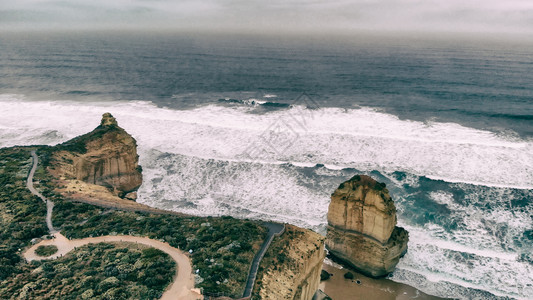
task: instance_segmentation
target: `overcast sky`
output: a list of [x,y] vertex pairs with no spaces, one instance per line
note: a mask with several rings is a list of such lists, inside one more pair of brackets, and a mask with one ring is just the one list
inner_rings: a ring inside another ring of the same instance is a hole
[[332,1],[310,0],[175,0],[0,0],[0,27],[4,29],[19,28],[157,28],[193,30],[223,30],[276,32],[283,31],[337,32],[359,30],[400,31],[423,31],[523,33],[533,35],[533,0],[346,0]]

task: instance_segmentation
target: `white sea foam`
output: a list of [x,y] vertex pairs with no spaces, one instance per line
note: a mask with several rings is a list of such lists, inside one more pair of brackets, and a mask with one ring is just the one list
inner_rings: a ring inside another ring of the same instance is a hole
[[498,207],[492,215],[481,214],[480,210],[471,205],[463,206],[454,202],[450,194],[438,192],[432,193],[432,198],[439,202],[448,206],[452,211],[451,219],[456,214],[461,213],[460,221],[465,222],[455,230],[451,232],[446,231],[443,227],[429,222],[423,227],[412,226],[404,223],[399,224],[409,231],[409,250],[397,267],[400,274],[405,270],[419,274],[429,281],[443,283],[440,285],[411,282],[401,276],[395,276],[394,280],[411,284],[430,294],[465,299],[471,299],[471,295],[466,297],[460,289],[455,289],[450,285],[444,291],[445,281],[459,286],[484,290],[499,296],[509,296],[524,299],[533,292],[533,266],[527,262],[519,260],[519,253],[504,249],[512,245],[511,239],[519,235],[520,229],[528,228],[532,225],[528,214],[507,216],[518,219],[505,224],[508,230],[501,230],[498,240],[493,234],[485,233],[487,224],[493,216],[507,213]]
[[446,205],[449,208],[453,210],[463,210],[463,207],[454,202],[454,199],[452,194],[448,192],[438,191],[431,191],[429,195],[434,201],[440,204]]
[[502,293],[497,289],[490,287],[483,289],[479,289],[479,286],[473,283],[449,277],[445,275],[436,275],[433,273],[426,273],[414,268],[397,266],[392,280],[399,282],[408,284],[416,287],[427,294],[438,296],[445,298],[449,298],[465,300],[483,300],[487,299],[504,300],[512,299],[529,300],[528,296],[522,296],[512,293]]
[[[173,209],[197,215],[231,215],[239,217],[265,219],[291,223],[302,226],[314,228],[318,230],[326,216],[328,199],[323,194],[306,188],[298,184],[298,175],[295,171],[276,164],[244,163],[210,160],[187,156],[161,153],[157,151],[153,151],[146,153],[153,164],[142,169],[145,177],[142,189],[142,193],[149,196],[140,200],[150,205]],[[175,201],[181,199],[187,201]]]
[[406,270],[421,275],[427,280],[435,284],[430,284],[403,279],[398,276],[394,276],[394,280],[414,285],[427,293],[444,297],[451,297],[463,299],[473,299],[472,294],[462,295],[462,291],[455,289],[439,290],[448,283],[463,287],[487,291],[498,296],[509,296],[520,299],[526,299],[533,291],[531,285],[533,268],[528,264],[515,261],[503,261],[497,258],[483,257],[464,258],[465,254],[458,251],[443,249],[429,245],[410,244],[408,254],[398,263],[395,275]]
[[[12,96],[3,95],[0,99],[2,108],[0,124],[0,145],[29,144],[38,142],[50,144],[61,141],[92,129],[103,111],[109,111],[116,115],[120,124],[137,138],[141,148],[214,159],[236,159],[251,146],[261,150],[256,159],[273,162],[293,162],[303,164],[322,163],[332,167],[352,167],[363,170],[404,171],[419,175],[459,182],[476,182],[480,184],[529,188],[533,188],[533,146],[531,141],[506,140],[489,132],[471,129],[456,124],[442,123],[427,124],[420,122],[400,120],[396,117],[369,109],[344,110],[333,108],[305,111],[294,109],[261,115],[246,113],[246,108],[229,108],[212,105],[183,111],[159,108],[147,102],[89,103],[59,102],[37,102],[18,100]],[[51,130],[57,130],[57,137],[46,135]]]
[[343,269],[345,268],[341,265],[336,263],[330,259],[326,257],[324,260],[324,262],[325,264],[333,267],[339,269]]
[[440,249],[455,251],[489,258],[513,261],[519,257],[516,253],[512,253],[500,251],[496,251],[485,248],[485,249],[475,244],[468,246],[452,241],[446,237],[441,235],[444,230],[435,224],[431,224],[422,228],[403,225],[408,231],[415,244],[431,244]]
[[[450,123],[429,123],[401,120],[394,116],[366,108],[347,110],[332,108],[309,110],[296,106],[290,109],[254,115],[247,106],[226,107],[211,105],[189,110],[175,110],[157,107],[149,102],[107,102],[31,101],[15,95],[0,95],[0,146],[60,143],[91,130],[98,124],[102,113],[110,111],[122,126],[137,139],[145,181],[139,192],[139,202],[198,215],[232,215],[241,217],[277,220],[311,228],[323,233],[330,193],[336,185],[328,182],[312,189],[295,168],[325,164],[315,174],[326,176],[338,176],[346,167],[366,171],[378,170],[399,188],[405,183],[416,188],[419,175],[454,182],[470,194],[468,204],[455,202],[450,192],[438,191],[430,192],[430,199],[450,209],[450,217],[462,220],[455,232],[448,232],[438,225],[429,223],[422,229],[399,220],[411,233],[409,252],[399,265],[399,270],[410,270],[434,280],[453,282],[519,298],[531,291],[531,266],[516,260],[518,254],[504,249],[523,230],[532,226],[531,211],[507,210],[504,200],[510,198],[505,189],[482,189],[463,184],[469,182],[490,186],[533,188],[533,141],[497,136],[487,131],[477,130]],[[476,197],[490,203],[494,208],[490,214],[483,213]],[[405,179],[397,180],[391,173],[400,170],[407,174]],[[398,199],[398,212],[403,212],[402,199]],[[487,230],[502,232],[499,236],[488,234]],[[423,283],[408,282],[416,286]]]

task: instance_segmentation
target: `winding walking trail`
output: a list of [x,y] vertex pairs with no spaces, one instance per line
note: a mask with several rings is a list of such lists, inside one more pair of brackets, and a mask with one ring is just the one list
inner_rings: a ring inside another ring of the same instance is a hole
[[[192,290],[194,287],[194,278],[192,274],[192,268],[188,257],[182,252],[166,243],[144,237],[124,236],[105,236],[89,238],[69,240],[60,233],[54,233],[54,239],[48,240],[44,240],[25,251],[23,255],[27,261],[49,259],[54,259],[60,257],[77,248],[91,243],[112,242],[126,242],[143,244],[160,250],[168,254],[177,264],[174,279],[171,285],[166,289],[161,298],[163,300],[179,299],[190,300],[203,299],[203,297]],[[56,253],[47,257],[40,257],[34,252],[40,245],[54,245],[59,249]]]
[[251,297],[259,266],[261,261],[269,247],[275,236],[279,235],[284,232],[285,228],[284,224],[269,222],[264,224],[269,230],[265,239],[260,249],[254,258],[248,275],[247,282],[243,295],[243,298]]
[[[126,242],[143,244],[160,250],[168,254],[177,263],[176,272],[172,284],[168,286],[161,298],[164,300],[191,300],[204,299],[201,295],[193,290],[194,286],[194,279],[190,259],[182,252],[166,243],[144,237],[126,236],[105,236],[89,238],[69,240],[53,227],[51,218],[54,205],[53,202],[47,199],[36,190],[33,185],[33,177],[37,168],[38,161],[38,157],[35,151],[32,151],[33,165],[27,180],[27,188],[35,195],[42,199],[47,205],[47,211],[46,222],[50,233],[55,238],[48,240],[44,240],[34,245],[23,252],[23,256],[27,261],[48,259],[54,259],[65,255],[76,248],[90,243],[111,242]],[[47,257],[40,257],[34,252],[40,245],[54,245],[59,249],[56,253]]]
[[47,209],[46,221],[48,229],[51,235],[53,235],[59,231],[55,230],[52,224],[52,214],[54,203],[46,198],[39,192],[34,188],[33,183],[33,177],[37,168],[38,164],[38,157],[35,150],[32,150],[31,153],[33,161],[33,165],[27,178],[26,185],[30,192],[35,195],[41,199],[46,203]]

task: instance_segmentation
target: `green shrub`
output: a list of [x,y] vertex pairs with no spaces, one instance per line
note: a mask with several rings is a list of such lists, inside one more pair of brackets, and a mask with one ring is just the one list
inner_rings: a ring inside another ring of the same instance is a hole
[[347,279],[351,280],[354,279],[354,274],[350,272],[346,272],[344,275],[344,278]]
[[[85,245],[60,258],[44,262],[35,262],[28,266],[28,270],[19,274],[5,289],[0,289],[0,299],[20,298],[23,286],[31,282],[39,282],[39,284],[24,292],[27,299],[159,299],[166,288],[172,281],[175,274],[176,266],[172,258],[163,252],[159,252],[156,259],[142,258],[142,253],[149,249],[145,245],[101,243]],[[123,257],[127,255],[132,259],[117,260],[117,256]],[[141,260],[138,264],[140,268],[136,269],[137,260]]]
[[330,277],[331,276],[330,273],[325,270],[322,270],[320,276],[320,280],[323,281],[328,280]]
[[[205,280],[197,286],[207,292],[220,293],[236,297],[242,295],[250,265],[257,249],[262,243],[267,231],[259,222],[236,219],[228,216],[219,218],[209,217],[190,217],[109,210],[91,205],[68,201],[54,191],[53,179],[44,167],[53,165],[52,152],[70,147],[76,151],[83,152],[80,146],[83,136],[69,144],[53,147],[38,147],[37,152],[41,159],[35,179],[41,182],[40,189],[55,205],[52,219],[54,226],[70,239],[104,235],[114,232],[118,234],[144,236],[155,239],[162,239],[174,247],[186,250],[193,249],[192,262],[193,268],[200,270],[199,275]],[[15,212],[12,222],[0,226],[0,281],[8,278],[9,286],[0,290],[0,299],[11,298],[26,284],[33,280],[25,275],[19,280],[13,279],[15,274],[26,274],[36,267],[31,264],[26,264],[17,251],[28,246],[31,239],[47,234],[45,218],[46,214],[46,205],[38,198],[33,196],[25,187],[25,177],[16,177],[23,170],[27,171],[31,167],[30,148],[10,148],[0,150],[0,212]],[[83,266],[77,265],[73,272],[89,278],[108,274],[120,280],[133,280],[132,273],[121,273],[118,265],[123,262],[123,256],[118,258],[117,253],[108,254],[104,246],[98,246],[95,250],[93,259],[82,258]],[[160,297],[160,292],[156,290],[165,283],[157,272],[148,271],[141,274],[142,292],[148,298]],[[161,255],[150,250],[145,253],[128,252],[129,258],[124,260],[131,264],[130,259],[150,260],[159,267],[161,263]],[[112,256],[118,263],[107,269],[99,263],[107,259],[106,255]],[[59,278],[68,272],[62,271],[56,274],[53,268],[44,273],[48,279]],[[98,289],[96,285],[91,285],[92,292],[96,293]],[[44,298],[63,298],[49,294]],[[120,290],[115,290],[112,294],[121,295]],[[79,289],[80,293],[87,292],[87,288]],[[130,297],[139,298],[136,293]]]
[[154,248],[147,248],[142,251],[142,257],[145,258],[149,259],[161,256],[166,254],[164,252],[158,249]]
[[349,180],[352,181],[359,181],[361,180],[361,176],[360,175],[356,175],[354,176]]
[[38,247],[37,248],[35,251],[36,254],[40,256],[45,257],[50,256],[56,253],[58,250],[57,246],[53,245],[42,245]]

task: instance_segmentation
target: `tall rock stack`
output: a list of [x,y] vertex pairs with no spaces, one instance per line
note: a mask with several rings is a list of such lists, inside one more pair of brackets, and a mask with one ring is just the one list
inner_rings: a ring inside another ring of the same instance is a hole
[[332,255],[355,268],[364,274],[374,277],[382,277],[393,271],[401,256],[407,252],[408,233],[405,229],[396,226],[396,208],[384,184],[378,182],[366,175],[357,175],[342,184],[332,195],[329,207],[326,246]]
[[73,139],[57,146],[57,156],[61,162],[60,166],[63,173],[68,178],[82,181],[87,183],[106,187],[113,194],[121,198],[136,200],[136,192],[142,182],[142,170],[138,163],[137,147],[135,139],[119,126],[115,118],[109,113],[105,113],[99,126],[91,132]]

